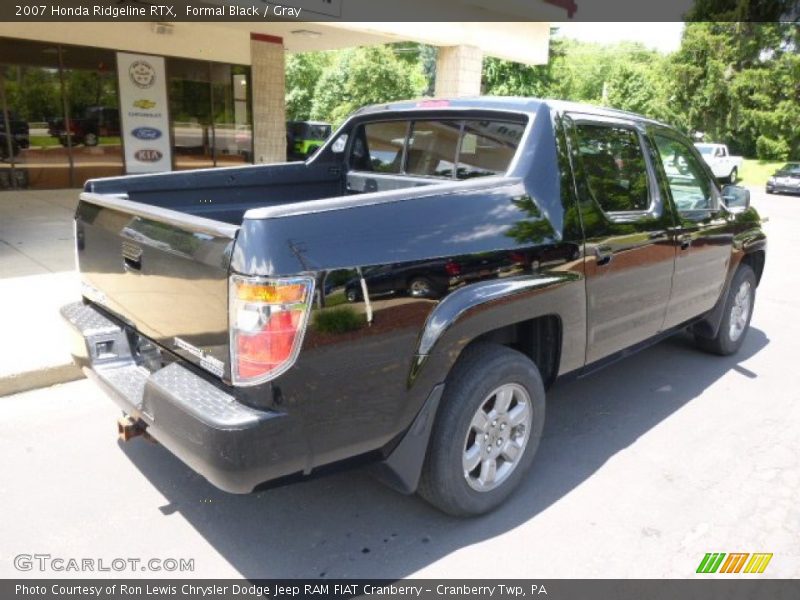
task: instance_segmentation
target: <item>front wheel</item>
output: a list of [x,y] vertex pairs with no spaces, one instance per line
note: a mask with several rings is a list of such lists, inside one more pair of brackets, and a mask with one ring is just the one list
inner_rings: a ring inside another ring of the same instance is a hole
[[718,331],[714,338],[701,337],[695,333],[695,341],[700,348],[706,351],[724,356],[736,353],[743,343],[747,333],[752,315],[755,298],[756,280],[755,273],[749,265],[741,264],[731,282],[726,299],[723,318]]
[[84,145],[91,147],[98,145],[99,141],[99,137],[93,133],[87,133],[83,140]]
[[738,178],[738,168],[734,167],[731,172],[729,176],[729,181],[731,184],[735,184],[737,182]]
[[442,511],[457,516],[472,516],[486,513],[501,504],[517,487],[531,465],[541,437],[545,413],[545,394],[542,379],[534,363],[520,352],[497,344],[481,343],[469,347],[459,359],[448,378],[434,427],[419,486],[419,494]]

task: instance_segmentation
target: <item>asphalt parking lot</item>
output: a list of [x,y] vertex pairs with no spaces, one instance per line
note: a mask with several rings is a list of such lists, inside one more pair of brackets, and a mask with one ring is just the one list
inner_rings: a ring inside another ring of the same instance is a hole
[[[800,197],[753,195],[753,204],[768,219],[769,250],[750,331],[739,356],[722,358],[696,352],[688,338],[674,337],[586,379],[557,385],[550,393],[544,438],[531,473],[512,500],[492,515],[468,521],[445,517],[419,499],[397,495],[357,471],[247,496],[232,496],[216,490],[161,447],[138,439],[123,445],[116,441],[116,409],[95,386],[85,380],[0,398],[0,450],[4,472],[0,482],[0,577],[70,576],[337,577],[619,577],[632,578],[691,577],[706,552],[766,552],[775,554],[763,577],[800,578],[800,271],[795,263],[800,232]],[[13,558],[22,553],[68,558],[194,559],[194,573],[108,572],[100,573],[17,571]]]

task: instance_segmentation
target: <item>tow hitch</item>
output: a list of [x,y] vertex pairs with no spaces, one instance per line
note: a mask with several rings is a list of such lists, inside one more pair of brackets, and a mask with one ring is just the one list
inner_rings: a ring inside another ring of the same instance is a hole
[[140,419],[135,419],[132,417],[127,415],[120,417],[117,421],[118,434],[120,440],[126,442],[136,437],[141,436],[149,441],[155,441],[146,431],[147,425]]

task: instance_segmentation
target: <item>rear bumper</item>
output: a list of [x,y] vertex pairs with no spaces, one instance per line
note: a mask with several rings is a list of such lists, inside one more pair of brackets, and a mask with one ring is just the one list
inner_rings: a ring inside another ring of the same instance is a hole
[[234,493],[249,493],[259,484],[304,470],[306,462],[298,424],[288,414],[250,408],[237,401],[236,397],[177,362],[148,369],[144,365],[148,362],[131,350],[130,340],[137,336],[89,305],[79,302],[62,307],[61,313],[73,333],[73,359],[115,402],[126,413],[147,423],[147,432],[189,466],[222,490]]

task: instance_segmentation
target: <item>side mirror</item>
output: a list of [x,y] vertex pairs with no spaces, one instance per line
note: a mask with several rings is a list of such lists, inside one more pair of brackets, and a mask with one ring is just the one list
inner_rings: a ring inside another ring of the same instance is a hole
[[747,210],[750,205],[750,194],[749,190],[743,187],[734,185],[727,185],[722,188],[722,200],[728,209],[733,210]]

